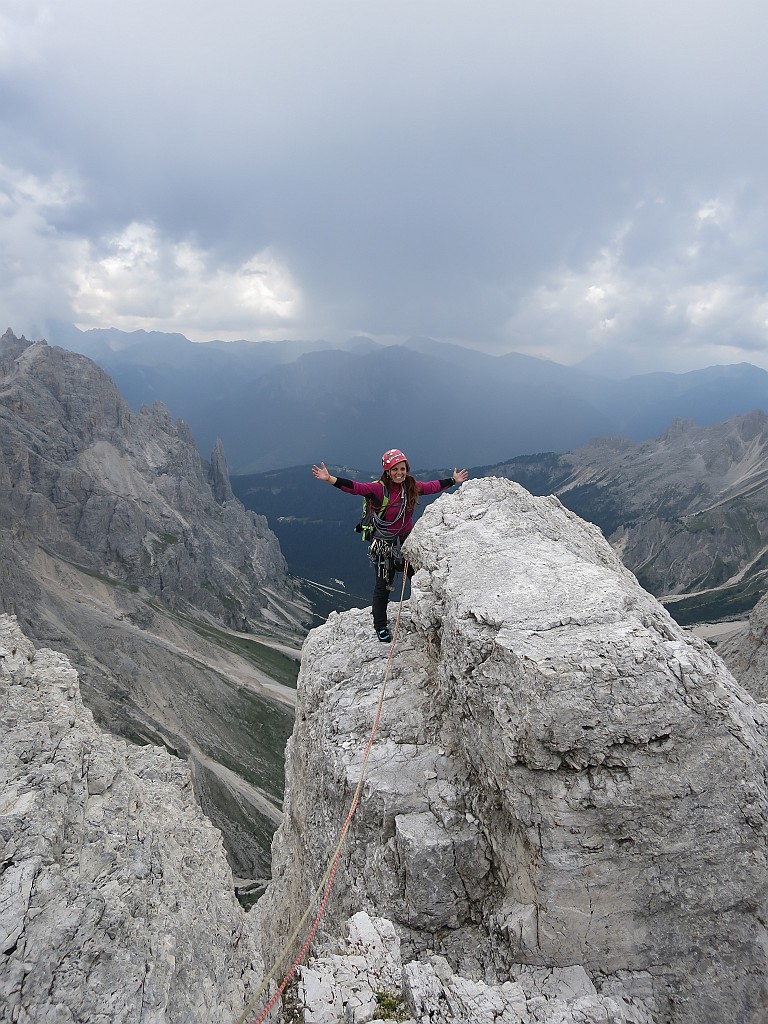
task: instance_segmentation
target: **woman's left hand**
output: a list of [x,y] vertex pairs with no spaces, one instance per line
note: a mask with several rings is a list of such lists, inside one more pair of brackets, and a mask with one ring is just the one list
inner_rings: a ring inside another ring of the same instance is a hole
[[461,484],[465,482],[468,478],[468,473],[466,469],[463,469],[459,471],[454,467],[453,475],[453,479],[455,484]]

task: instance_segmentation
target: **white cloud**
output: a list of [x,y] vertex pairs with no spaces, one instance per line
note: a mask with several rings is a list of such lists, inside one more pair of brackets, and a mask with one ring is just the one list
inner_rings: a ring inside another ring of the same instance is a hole
[[728,204],[724,203],[720,200],[714,199],[702,203],[699,207],[696,213],[697,220],[703,225],[709,223],[722,227],[726,225],[731,219],[731,210]]
[[0,55],[6,64],[11,60],[17,63],[34,61],[36,57],[36,44],[41,36],[51,24],[51,4],[37,0],[0,0]]
[[[665,218],[654,226],[652,207],[637,203],[632,220],[622,224],[608,244],[582,266],[566,266],[548,275],[521,298],[507,324],[509,343],[514,349],[564,362],[587,361],[596,367],[602,358],[632,372],[657,368],[684,369],[707,362],[752,361],[768,367],[768,280],[755,264],[755,253],[762,251],[767,212],[761,205],[713,199],[686,206],[667,207]],[[635,235],[643,237],[644,250],[640,254],[633,244]]]
[[81,183],[58,172],[47,178],[0,164],[0,307],[5,312],[6,325],[35,337],[43,333],[47,322],[54,319],[76,322],[80,327],[115,326],[129,331],[140,328],[182,332],[196,340],[283,336],[287,327],[295,323],[302,307],[302,296],[287,267],[267,248],[234,265],[225,264],[189,239],[178,241],[163,237],[155,224],[134,221],[115,234],[94,241],[63,229],[60,225],[82,201]]
[[764,0],[677,0],[554,0],[547,4],[393,0],[385,4],[306,0],[163,0],[0,0],[0,152],[25,170],[0,179],[0,300],[12,327],[27,331],[55,316],[82,324],[179,330],[191,337],[340,337],[358,331],[381,337],[431,334],[488,349],[519,348],[568,362],[611,350],[621,360],[677,359],[686,366],[744,356],[768,363],[764,339],[768,136],[758,130],[768,75],[763,49],[768,13]]
[[6,325],[31,335],[39,335],[45,318],[66,317],[69,312],[69,285],[67,279],[67,268],[77,256],[78,243],[61,236],[55,226],[56,217],[80,200],[79,183],[59,173],[45,179],[0,163],[0,307],[6,315]]
[[144,329],[149,330],[179,331],[196,340],[269,337],[278,327],[282,330],[296,322],[301,310],[301,295],[287,268],[267,248],[234,267],[218,265],[213,255],[187,239],[179,242],[162,237],[155,224],[134,222],[118,233],[96,244],[83,243],[78,262],[71,270],[74,283],[73,318],[81,328],[108,324],[126,330]]

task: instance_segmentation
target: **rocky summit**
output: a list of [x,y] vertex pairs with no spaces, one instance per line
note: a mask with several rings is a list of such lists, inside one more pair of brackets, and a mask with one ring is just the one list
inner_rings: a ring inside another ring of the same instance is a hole
[[133,412],[107,375],[86,357],[18,337],[8,331],[0,340],[0,611],[15,614],[27,637],[67,655],[79,673],[85,701],[103,726],[134,741],[161,744],[190,760],[197,794],[206,810],[224,831],[232,864],[242,878],[263,879],[268,871],[270,838],[280,815],[283,781],[282,752],[291,728],[295,663],[280,649],[302,635],[308,611],[264,518],[246,510],[232,495],[224,450],[217,444],[208,463],[200,456],[188,427],[159,404]]
[[[379,724],[370,752],[360,802],[350,826],[311,961],[301,972],[296,1000],[306,1022],[368,1021],[385,999],[421,1021],[630,1022],[637,1024],[758,1024],[768,1019],[768,786],[768,708],[754,701],[704,642],[684,632],[624,567],[599,532],[551,498],[536,498],[508,479],[472,480],[426,510],[405,547],[416,572],[411,599],[403,609]],[[311,631],[303,651],[296,724],[288,747],[285,817],[273,844],[273,880],[257,908],[266,962],[282,947],[322,880],[358,784],[384,678],[387,650],[373,638],[368,611],[350,611]]]
[[768,512],[768,416],[757,410],[715,425],[699,426],[688,420],[676,419],[658,439],[639,443],[620,437],[600,437],[567,454],[547,453],[521,457],[478,471],[485,475],[510,477],[536,494],[556,494],[567,507],[600,527],[625,564],[636,573],[643,586],[661,599],[681,624],[723,619],[748,611],[766,591]]

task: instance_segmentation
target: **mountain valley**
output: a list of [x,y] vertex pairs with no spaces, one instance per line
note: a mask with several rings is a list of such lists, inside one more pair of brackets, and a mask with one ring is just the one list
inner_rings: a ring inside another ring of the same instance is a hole
[[[657,440],[640,443],[624,438],[601,438],[568,452],[521,456],[496,464],[471,468],[470,476],[500,476],[515,480],[535,495],[556,494],[566,507],[599,526],[626,565],[649,591],[661,599],[681,625],[744,615],[768,589],[768,420],[760,410],[718,424],[703,426],[676,419]],[[233,489],[247,507],[257,508],[266,515],[296,573],[329,590],[325,597],[336,608],[369,604],[370,569],[353,528],[359,517],[359,504],[315,483],[308,465],[274,472],[232,478]],[[332,471],[351,478],[368,479],[370,474],[334,464]],[[423,478],[438,478],[451,472],[444,468],[416,474]]]
[[[298,649],[308,626],[323,622],[329,611],[369,605],[371,567],[355,529],[361,503],[315,483],[307,465],[231,477],[223,444],[215,437],[210,462],[200,459],[190,428],[157,402],[133,412],[109,379],[87,358],[44,344],[17,339],[9,330],[0,343],[0,609],[16,614],[26,634],[67,654],[80,673],[83,692],[99,721],[112,731],[138,742],[159,743],[191,760],[198,796],[211,819],[223,829],[234,870],[243,881],[266,878],[270,837],[280,819],[284,745],[292,727]],[[764,536],[768,530],[768,429],[763,412],[751,412],[711,426],[676,420],[655,442],[605,436],[565,452],[518,456],[471,469],[471,476],[508,476],[535,494],[556,494],[566,506],[600,527],[624,562],[684,625],[744,616],[767,589]],[[312,360],[400,359],[404,353],[359,341],[345,353],[299,344],[281,354],[277,346],[261,351],[272,370],[309,366]],[[359,479],[371,479],[371,439],[360,429],[361,462],[329,463],[337,473]],[[407,358],[452,361],[464,373],[467,353],[415,341]],[[155,338],[147,337],[143,355],[118,344],[116,353],[163,363]],[[529,360],[528,371],[550,388],[553,369]],[[332,448],[330,434],[310,431],[312,447]],[[349,406],[327,379],[341,423]],[[206,349],[177,338],[173,343],[182,355]],[[416,474],[424,479],[450,475],[449,466]],[[682,408],[689,399],[681,379],[675,381]],[[241,348],[240,360],[256,358]],[[459,416],[453,426],[467,433]]]
[[292,725],[298,650],[309,620],[309,610],[264,519],[245,510],[232,494],[223,447],[216,445],[209,463],[201,459],[188,428],[159,404],[133,413],[108,377],[91,361],[68,351],[17,338],[9,331],[0,340],[0,610],[14,614],[28,637],[65,653],[78,670],[85,699],[102,726],[137,742],[159,743],[190,760],[200,804],[224,833],[234,871],[244,879],[263,879],[268,871],[269,841],[280,816],[283,780],[283,749]]

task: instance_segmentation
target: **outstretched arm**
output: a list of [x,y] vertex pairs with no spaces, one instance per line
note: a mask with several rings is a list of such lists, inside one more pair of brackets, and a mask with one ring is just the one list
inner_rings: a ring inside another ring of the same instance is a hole
[[331,475],[324,463],[312,466],[312,472],[315,479],[321,482],[326,482],[347,493],[359,495],[374,495],[378,502],[382,501],[383,486],[379,481],[368,483],[361,483],[345,478]]
[[319,466],[315,465],[312,466],[312,473],[316,480],[323,482],[327,482],[333,485],[335,485],[337,478],[331,475],[322,461]]

